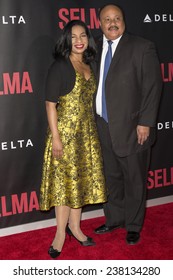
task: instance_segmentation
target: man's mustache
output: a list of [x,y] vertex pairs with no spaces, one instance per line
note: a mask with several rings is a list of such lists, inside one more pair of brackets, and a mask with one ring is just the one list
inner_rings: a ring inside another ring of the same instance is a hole
[[114,25],[115,26],[111,26],[107,29],[110,30],[118,30],[120,28],[118,26]]

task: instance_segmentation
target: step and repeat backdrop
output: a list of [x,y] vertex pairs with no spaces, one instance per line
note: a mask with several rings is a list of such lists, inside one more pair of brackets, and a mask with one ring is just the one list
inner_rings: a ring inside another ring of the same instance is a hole
[[[42,214],[39,210],[39,189],[41,177],[45,135],[47,124],[44,99],[45,80],[49,66],[53,62],[52,53],[56,41],[65,24],[70,20],[80,19],[86,22],[95,37],[101,34],[99,28],[98,11],[101,6],[111,2],[99,0],[65,0],[61,1],[55,0],[0,0],[0,225],[1,229],[38,221],[46,220],[54,217],[54,210]],[[151,164],[148,175],[148,200],[155,198],[165,197],[173,194],[173,72],[173,2],[168,0],[136,0],[132,1],[124,0],[115,2],[121,5],[126,15],[127,31],[154,41],[157,47],[164,84],[157,125],[157,141],[152,150]],[[83,211],[90,211],[97,209],[96,206],[87,206]]]

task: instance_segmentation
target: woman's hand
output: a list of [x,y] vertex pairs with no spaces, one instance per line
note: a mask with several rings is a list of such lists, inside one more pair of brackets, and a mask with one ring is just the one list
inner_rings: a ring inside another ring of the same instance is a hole
[[61,141],[59,137],[53,137],[52,140],[52,151],[53,157],[57,158],[61,158],[63,155],[63,146]]

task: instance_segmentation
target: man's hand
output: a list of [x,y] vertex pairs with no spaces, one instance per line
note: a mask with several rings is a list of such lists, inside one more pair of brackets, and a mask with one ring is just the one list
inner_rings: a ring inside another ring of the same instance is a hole
[[150,127],[138,125],[137,128],[137,132],[138,144],[143,145],[145,141],[146,141],[149,136],[150,131]]

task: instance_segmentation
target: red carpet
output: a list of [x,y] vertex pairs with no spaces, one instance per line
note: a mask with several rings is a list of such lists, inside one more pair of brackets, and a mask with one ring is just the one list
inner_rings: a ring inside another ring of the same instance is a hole
[[[104,223],[104,217],[82,221],[81,226],[85,233],[90,236],[93,237],[97,244],[93,247],[82,247],[73,237],[71,240],[67,237],[63,250],[59,259],[62,260],[132,260],[173,260],[173,203],[147,208],[145,221],[143,229],[141,233],[141,239],[139,243],[133,246],[127,245],[125,241],[126,233],[125,229],[119,229],[110,233],[102,235],[97,235],[93,233],[94,228]],[[47,253],[48,248],[54,236],[55,227],[51,227],[49,228],[17,234],[0,238],[0,260],[43,260],[50,259]]]

